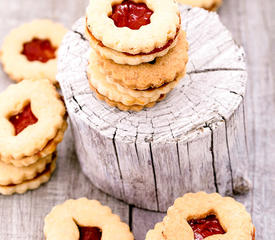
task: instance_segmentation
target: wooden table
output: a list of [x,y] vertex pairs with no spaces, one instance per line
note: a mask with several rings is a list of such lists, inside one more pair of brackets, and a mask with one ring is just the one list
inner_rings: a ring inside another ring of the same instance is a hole
[[[247,196],[236,196],[236,198],[245,204],[248,210],[252,215],[253,221],[256,226],[256,240],[271,239],[275,234],[275,150],[275,62],[275,49],[274,45],[275,37],[275,0],[224,0],[224,4],[219,13],[223,22],[232,32],[237,42],[243,45],[246,51],[249,77],[245,106],[246,115],[247,145],[250,161],[250,176],[253,187]],[[43,219],[53,206],[67,199],[83,197],[94,198],[111,207],[115,213],[119,214],[124,222],[129,223],[135,236],[136,240],[144,239],[146,232],[157,222],[161,220],[164,214],[146,211],[130,206],[107,195],[96,189],[81,172],[74,150],[74,145],[70,127],[63,142],[59,145],[59,153],[58,168],[50,182],[37,190],[28,192],[24,195],[0,196],[0,239],[15,240],[32,240],[43,239]],[[80,0],[76,1],[66,0],[0,0],[0,44],[9,30],[21,23],[37,18],[49,18],[63,23],[69,28],[75,20],[84,15],[88,0]],[[7,76],[0,69],[0,90],[4,90],[11,82]]]

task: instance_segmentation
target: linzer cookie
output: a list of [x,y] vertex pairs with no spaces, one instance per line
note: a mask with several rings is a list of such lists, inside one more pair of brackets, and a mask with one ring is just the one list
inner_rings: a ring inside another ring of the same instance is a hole
[[199,7],[204,8],[209,11],[215,11],[221,6],[222,2],[222,0],[176,0],[180,3],[188,5],[195,7]]
[[[50,163],[49,163],[45,166],[44,170],[39,173],[38,173],[31,179],[22,181],[21,183],[16,184],[0,185],[0,193],[4,195],[10,195],[15,193],[22,194],[29,190],[32,190],[37,188],[42,184],[49,181],[50,178],[56,167],[56,155],[53,154],[54,158],[52,158]],[[22,170],[22,172],[26,170],[26,168]],[[9,173],[12,174],[12,172]]]
[[43,80],[25,80],[19,83],[9,86],[4,92],[0,94],[0,193],[7,195],[15,193],[23,193],[28,190],[37,188],[43,183],[48,181],[55,168],[56,154],[57,145],[62,141],[67,126],[65,105],[53,84],[48,80]]
[[52,83],[56,83],[57,63],[57,51],[66,32],[66,29],[61,25],[48,20],[42,19],[44,20],[35,20],[29,23],[24,24],[17,28],[12,30],[5,38],[2,46],[0,58],[5,71],[10,77],[12,79],[18,82],[24,79],[38,79],[45,78],[49,79]]
[[130,0],[119,1],[111,0],[96,0],[89,3],[86,14],[87,24],[86,28],[89,41],[97,53],[108,59],[111,59],[117,63],[124,64],[137,65],[144,62],[150,62],[156,58],[164,55],[172,48],[176,45],[180,28],[180,14],[176,3],[172,0],[147,0],[142,3]]
[[13,185],[19,184],[27,180],[30,180],[34,178],[39,174],[43,172],[46,168],[47,164],[51,163],[54,158],[55,158],[56,154],[56,152],[45,157],[40,159],[36,162],[33,164],[26,167],[15,167],[14,165],[5,163],[1,161],[0,162],[0,186],[4,186]]
[[44,232],[46,240],[55,240],[59,239],[76,240],[101,240],[99,239],[108,240],[135,240],[127,224],[123,223],[117,215],[113,214],[110,208],[102,205],[97,200],[89,200],[85,198],[82,198],[77,200],[69,200],[64,203],[53,208],[51,212],[47,215],[45,219]]
[[174,205],[168,209],[167,215],[163,220],[163,222],[156,224],[155,228],[147,233],[146,240],[180,240],[184,239],[189,240],[201,240],[205,238],[207,239],[220,240],[230,240],[234,239],[243,240],[255,240],[255,229],[252,223],[250,215],[247,212],[242,204],[229,197],[221,197],[218,193],[209,194],[202,192],[194,193],[185,194],[183,197],[176,199]]
[[54,86],[47,80],[25,80],[19,83],[10,86],[0,95],[0,154],[1,160],[7,162],[11,159],[19,160],[23,158],[32,156],[43,150],[51,140],[55,138],[58,132],[62,127],[65,121],[65,114],[66,112],[64,104]]

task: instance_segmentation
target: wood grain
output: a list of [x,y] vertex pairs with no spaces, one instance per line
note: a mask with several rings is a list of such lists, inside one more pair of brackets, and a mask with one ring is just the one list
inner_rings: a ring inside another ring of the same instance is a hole
[[[224,24],[230,29],[238,43],[243,44],[247,55],[249,77],[246,101],[244,110],[246,114],[245,124],[247,132],[247,139],[249,162],[249,177],[252,181],[253,188],[248,195],[236,197],[246,205],[247,209],[251,212],[256,229],[256,240],[266,240],[275,235],[275,206],[274,202],[275,196],[275,173],[274,169],[275,161],[275,127],[274,123],[275,113],[275,89],[274,85],[275,63],[275,48],[274,44],[275,38],[275,21],[274,16],[275,0],[224,0],[224,4],[219,13]],[[153,227],[154,223],[161,220],[162,214],[145,211],[127,206],[97,191],[79,171],[79,166],[74,156],[70,156],[73,150],[71,143],[72,135],[68,132],[60,148],[58,169],[51,182],[36,191],[30,192],[22,196],[0,197],[0,239],[15,240],[33,240],[42,239],[43,218],[53,205],[69,197],[92,196],[112,206],[115,212],[121,215],[126,222],[130,211],[132,229],[137,240],[143,240],[148,229]],[[67,0],[0,0],[0,44],[9,29],[21,23],[39,17],[48,17],[62,22],[68,27],[84,13],[88,0],[71,1]],[[0,89],[2,90],[12,82],[7,77],[0,69]],[[70,175],[74,175],[73,179],[79,179],[82,185],[73,184]],[[182,149],[182,156],[187,153]],[[226,153],[222,154],[228,159]],[[68,147],[63,147],[68,143]],[[65,167],[65,171],[61,170]]]

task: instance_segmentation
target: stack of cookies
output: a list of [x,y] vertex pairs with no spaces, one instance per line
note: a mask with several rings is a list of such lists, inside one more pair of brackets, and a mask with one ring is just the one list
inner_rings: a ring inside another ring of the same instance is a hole
[[0,193],[7,195],[15,193],[23,193],[29,189],[33,189],[37,188],[43,183],[48,181],[56,165],[56,149],[58,144],[62,141],[64,133],[67,127],[65,106],[60,96],[52,83],[48,80],[23,80],[22,82],[9,86],[4,92],[0,94],[0,185]]
[[132,0],[92,0],[87,8],[86,21],[86,33],[92,48],[87,73],[91,87],[96,93],[98,98],[106,101],[109,105],[117,107],[121,110],[126,110],[139,111],[146,107],[152,107],[159,101],[163,100],[168,93],[179,83],[180,79],[184,76],[188,57],[187,53],[188,49],[185,33],[181,28],[181,19],[177,4],[172,0],[146,0],[141,2]]

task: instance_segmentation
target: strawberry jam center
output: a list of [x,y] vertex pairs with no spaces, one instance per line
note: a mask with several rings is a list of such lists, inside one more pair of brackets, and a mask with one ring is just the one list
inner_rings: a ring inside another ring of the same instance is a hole
[[79,240],[100,240],[102,235],[102,232],[100,228],[96,227],[78,227],[79,229],[80,236]]
[[27,127],[36,123],[38,120],[32,112],[31,109],[31,105],[29,104],[25,107],[24,107],[23,111],[18,114],[13,116],[9,118],[9,121],[13,124],[15,131],[15,135],[17,135],[21,132]]
[[51,43],[48,39],[44,40],[36,38],[34,38],[29,42],[27,42],[23,44],[23,49],[21,53],[26,56],[29,61],[39,61],[43,63],[46,63],[48,60],[53,59],[56,57],[55,54],[56,49]]
[[212,235],[219,234],[224,234],[225,232],[219,222],[215,215],[210,215],[205,218],[201,219],[193,219],[188,221],[188,222],[192,229],[194,233],[194,240],[201,240]]
[[109,16],[114,22],[117,27],[127,27],[133,30],[137,30],[142,26],[150,24],[150,18],[153,13],[153,11],[149,9],[145,3],[137,3],[133,1],[129,0],[125,0],[120,4],[114,5],[112,8],[112,14]]

